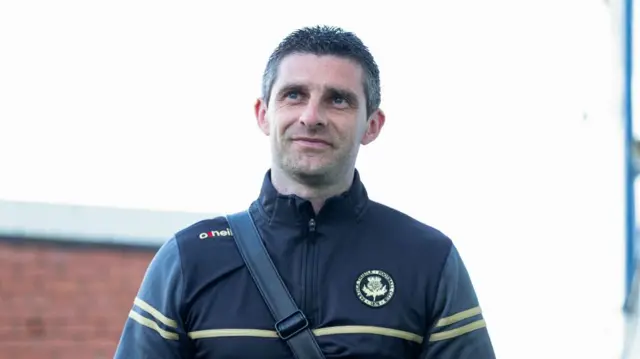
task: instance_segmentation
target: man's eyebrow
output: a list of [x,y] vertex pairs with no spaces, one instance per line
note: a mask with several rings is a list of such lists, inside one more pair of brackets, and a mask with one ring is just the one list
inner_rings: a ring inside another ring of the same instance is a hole
[[304,85],[299,83],[288,83],[290,84],[286,84],[279,89],[277,93],[280,97],[282,95],[293,91],[302,92],[306,91],[307,86]]

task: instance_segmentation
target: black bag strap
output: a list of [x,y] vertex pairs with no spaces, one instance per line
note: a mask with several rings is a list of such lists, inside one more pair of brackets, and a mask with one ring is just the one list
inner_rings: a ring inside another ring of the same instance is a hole
[[280,338],[284,340],[289,346],[297,359],[321,359],[325,358],[316,341],[314,335],[310,329],[308,321],[304,314],[298,307],[283,282],[269,255],[252,218],[248,210],[226,216],[238,249],[253,279],[276,322],[275,329]]

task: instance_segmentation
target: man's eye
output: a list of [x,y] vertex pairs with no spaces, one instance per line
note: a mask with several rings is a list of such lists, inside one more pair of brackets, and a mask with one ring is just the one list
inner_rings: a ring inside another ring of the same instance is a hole
[[295,91],[291,91],[286,94],[286,98],[293,100],[297,100],[298,99],[300,95],[299,92]]
[[333,102],[338,105],[343,105],[347,104],[347,100],[344,97],[340,96],[334,96],[333,98]]

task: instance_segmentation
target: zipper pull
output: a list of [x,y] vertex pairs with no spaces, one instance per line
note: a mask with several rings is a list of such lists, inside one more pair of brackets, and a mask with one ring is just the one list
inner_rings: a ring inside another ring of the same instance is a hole
[[315,232],[316,228],[316,222],[314,218],[310,219],[308,224],[310,233],[311,232]]

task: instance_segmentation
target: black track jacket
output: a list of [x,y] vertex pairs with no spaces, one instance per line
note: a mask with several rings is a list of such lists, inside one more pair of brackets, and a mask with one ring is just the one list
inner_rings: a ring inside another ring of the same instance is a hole
[[[265,176],[259,198],[251,204],[250,211],[274,263],[297,304],[308,318],[319,345],[327,358],[495,359],[495,355],[472,282],[459,254],[451,240],[439,231],[388,207],[370,200],[356,170],[352,187],[342,195],[329,199],[316,216],[309,202],[298,197],[279,195],[271,184],[269,171]],[[116,359],[223,359],[238,358],[273,359],[294,358],[289,348],[276,334],[273,319],[239,253],[225,217],[202,220],[178,232],[161,247],[149,265],[124,327],[115,355]]]

